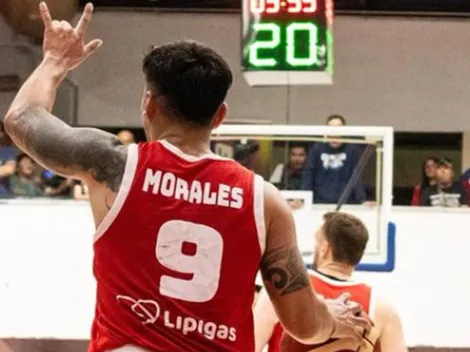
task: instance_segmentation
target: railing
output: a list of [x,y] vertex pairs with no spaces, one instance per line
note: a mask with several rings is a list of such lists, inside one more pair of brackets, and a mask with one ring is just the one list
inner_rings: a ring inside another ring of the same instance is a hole
[[[27,43],[16,43],[12,44],[0,44],[0,61],[6,63],[0,67],[0,74],[9,75],[17,75],[23,81],[27,78],[36,67],[42,59],[42,53],[39,47],[31,45]],[[79,99],[79,84],[69,77],[66,77],[63,83],[58,90],[56,102],[53,113],[67,123],[71,125],[77,125],[78,121]]]

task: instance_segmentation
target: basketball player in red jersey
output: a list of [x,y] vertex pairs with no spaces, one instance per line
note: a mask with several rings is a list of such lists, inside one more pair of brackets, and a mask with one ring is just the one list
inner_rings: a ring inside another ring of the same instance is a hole
[[285,332],[279,323],[271,303],[265,292],[261,292],[255,308],[255,323],[256,351],[260,352],[268,344],[268,352],[339,352],[357,351],[366,352],[407,352],[399,316],[393,307],[381,299],[377,299],[371,287],[351,279],[355,267],[360,261],[364,253],[368,239],[368,230],[359,218],[345,213],[327,213],[324,217],[324,223],[315,233],[316,243],[314,261],[314,270],[310,272],[310,278],[317,293],[328,299],[335,298],[343,294],[350,294],[352,300],[360,304],[376,324],[363,340],[359,342],[349,338],[339,339],[334,338],[324,343],[311,346],[304,345],[294,340]]
[[370,329],[368,318],[357,316],[361,311],[359,305],[338,300],[327,305],[314,295],[296,243],[294,224],[290,210],[275,188],[235,162],[215,155],[209,149],[211,130],[222,123],[227,113],[225,98],[232,81],[232,74],[226,62],[214,51],[197,43],[186,41],[159,46],[145,57],[143,67],[146,82],[142,104],[142,122],[149,142],[124,146],[114,135],[94,129],[70,127],[51,114],[57,88],[68,72],[78,66],[101,46],[101,40],[84,43],[84,34],[94,8],[88,4],[77,26],[52,20],[46,5],[41,2],[40,9],[45,26],[44,60],[20,90],[4,120],[5,128],[17,145],[45,167],[65,176],[81,180],[88,186],[93,215],[97,228],[94,246],[94,273],[97,280],[97,301],[90,348],[91,352],[118,351],[239,351],[254,351],[254,333],[252,307],[256,274],[260,267],[270,296],[284,326],[295,338],[307,343],[321,342],[331,337],[349,337],[359,339],[364,329]]

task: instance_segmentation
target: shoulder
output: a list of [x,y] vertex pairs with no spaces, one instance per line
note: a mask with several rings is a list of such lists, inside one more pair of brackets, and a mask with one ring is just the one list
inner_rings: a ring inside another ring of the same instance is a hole
[[401,321],[399,315],[396,309],[389,301],[382,297],[376,297],[375,300],[375,311],[373,319],[380,330],[382,330],[388,324]]
[[465,190],[466,190],[466,188],[461,182],[455,181],[457,182],[454,182],[452,186],[454,189]]
[[16,185],[19,181],[19,180],[18,176],[14,175],[10,176],[9,179],[10,185]]
[[319,152],[325,149],[325,143],[314,143],[309,150],[309,154],[311,155]]
[[364,149],[361,145],[357,144],[347,143],[348,144],[344,144],[344,150],[351,153],[362,153]]
[[426,187],[419,189],[421,190],[421,194],[431,194],[437,192],[437,187],[434,185],[430,185]]
[[[288,204],[283,197],[280,191],[271,183],[263,180],[264,201],[265,207],[264,205],[266,217],[268,219],[270,215],[277,214],[282,214],[287,215],[291,213],[291,210]],[[260,178],[262,176],[254,176]]]
[[470,178],[470,168],[468,169],[466,169],[461,176],[461,180],[464,181],[468,181]]

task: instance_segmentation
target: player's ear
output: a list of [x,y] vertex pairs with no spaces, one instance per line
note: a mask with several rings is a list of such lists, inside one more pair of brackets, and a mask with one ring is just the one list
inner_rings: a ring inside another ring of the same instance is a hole
[[156,99],[154,94],[149,90],[145,90],[142,102],[142,111],[145,116],[150,119],[152,119],[155,115],[155,113],[157,109],[157,99]]
[[323,241],[322,245],[321,246],[320,252],[323,259],[326,259],[329,255],[331,252],[331,248],[330,244],[326,241]]
[[228,106],[224,101],[219,107],[214,117],[213,123],[212,125],[212,129],[214,129],[220,126],[224,121],[225,120],[228,113]]

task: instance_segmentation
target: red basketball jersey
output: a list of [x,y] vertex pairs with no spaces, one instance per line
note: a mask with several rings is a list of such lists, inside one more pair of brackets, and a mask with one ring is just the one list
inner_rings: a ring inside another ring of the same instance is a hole
[[[362,283],[351,281],[342,281],[333,279],[323,275],[315,271],[309,271],[312,283],[316,293],[328,299],[333,299],[337,298],[342,294],[347,292],[351,294],[351,300],[362,305],[364,311],[370,315],[372,314],[374,301],[372,297],[372,290],[370,286]],[[268,352],[281,352],[281,341],[284,331],[280,323],[277,323],[273,331],[269,344]],[[292,350],[301,350],[300,346],[305,346],[293,341],[292,343],[299,346],[292,346]],[[305,351],[315,350],[314,348],[305,349]]]
[[263,180],[234,161],[210,154],[202,157],[189,156],[164,140],[130,146],[123,181],[114,204],[98,229],[94,247],[94,273],[97,280],[97,303],[89,352],[111,351],[124,345],[137,346],[153,351],[187,352],[192,351],[238,351],[245,352],[254,350],[254,332],[252,310],[255,288],[255,280],[264,247],[264,217]]

